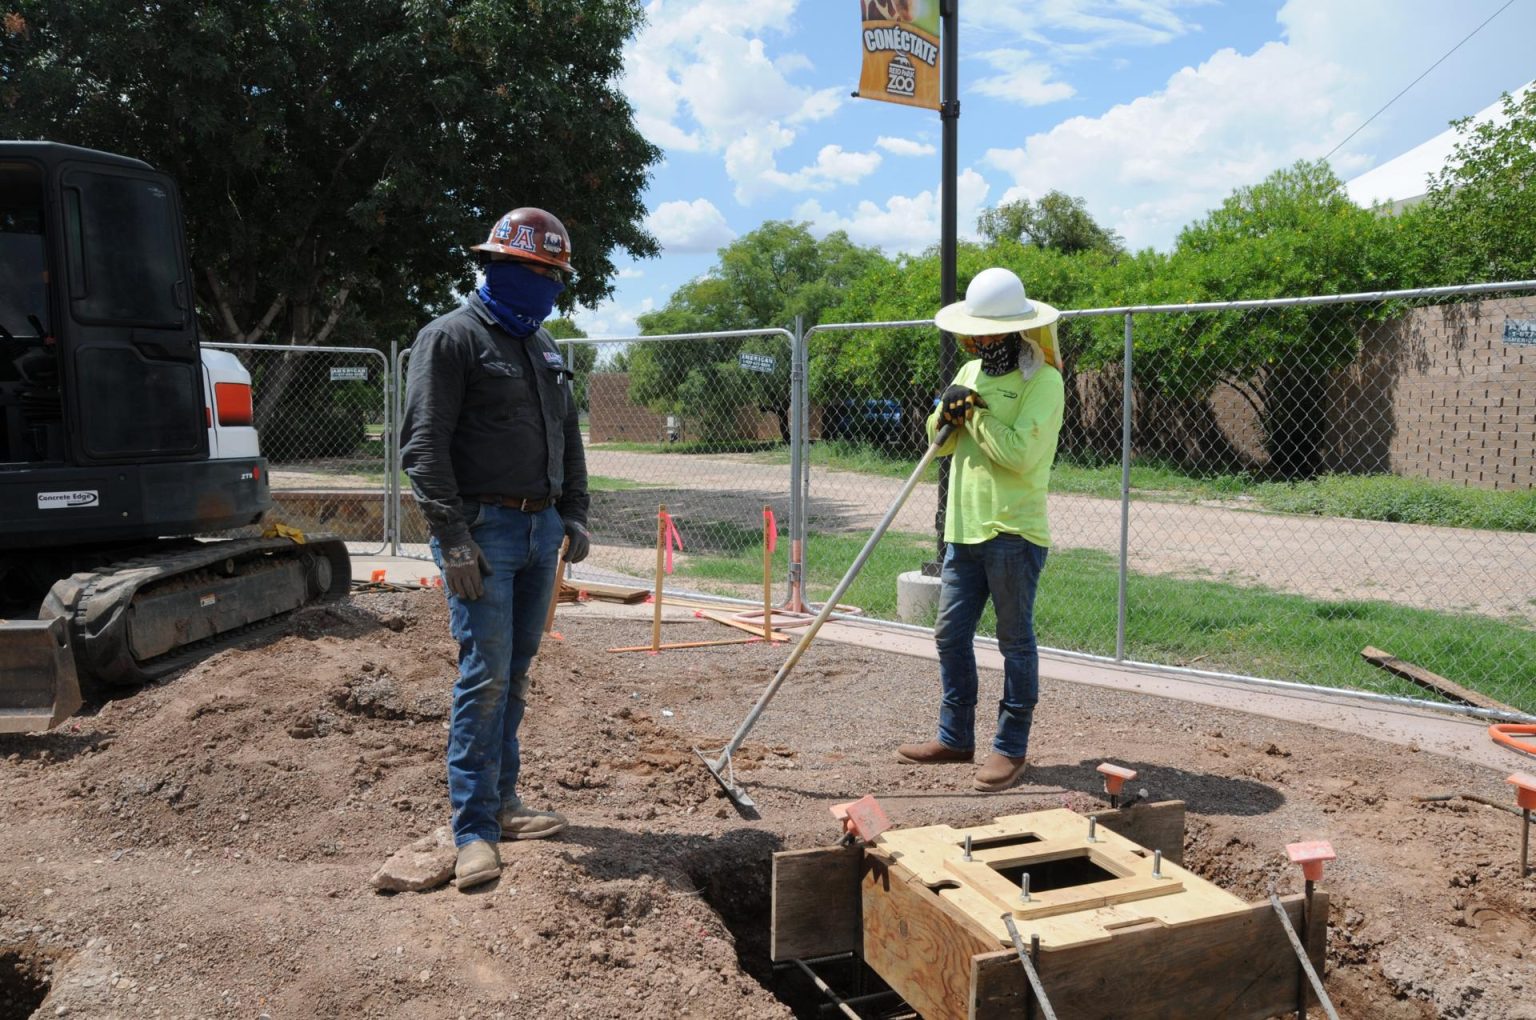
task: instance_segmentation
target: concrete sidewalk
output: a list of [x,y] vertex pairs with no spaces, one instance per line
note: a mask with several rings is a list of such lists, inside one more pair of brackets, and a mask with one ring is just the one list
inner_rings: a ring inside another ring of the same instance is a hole
[[[1364,736],[1409,748],[1444,755],[1507,773],[1522,766],[1521,757],[1492,743],[1487,734],[1487,722],[1448,712],[1368,702],[1318,691],[1295,691],[1092,660],[1041,651],[1041,680],[1100,687],[1201,704],[1291,722],[1305,723],[1353,737]],[[832,621],[823,626],[816,639],[936,661],[937,654],[930,636],[881,626],[878,622],[856,623]],[[358,556],[353,559],[354,579],[368,581],[375,570],[385,570],[385,581],[413,582],[438,576],[431,561],[387,556]],[[637,631],[647,628],[653,611],[649,605],[628,606],[596,601],[560,610],[562,615],[635,620]],[[989,644],[978,644],[975,652],[979,668],[1002,671],[1002,655]],[[692,609],[663,609],[665,622],[694,622]],[[938,676],[935,666],[934,685],[937,694]]]

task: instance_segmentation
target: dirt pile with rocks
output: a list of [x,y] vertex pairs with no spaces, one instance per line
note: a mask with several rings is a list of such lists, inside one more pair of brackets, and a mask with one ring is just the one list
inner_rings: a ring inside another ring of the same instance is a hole
[[[608,620],[577,606],[561,610],[561,640],[540,655],[524,733],[524,799],[565,812],[572,824],[558,839],[504,845],[505,875],[482,890],[379,893],[368,882],[389,855],[447,823],[443,754],[456,653],[440,592],[371,594],[299,615],[284,638],[219,654],[177,677],[101,706],[54,733],[0,739],[0,1017],[787,1017],[808,998],[766,961],[769,856],[776,850],[829,844],[837,835],[827,805],[874,792],[898,825],[971,824],[1033,808],[1102,804],[1093,766],[1108,757],[1138,769],[1152,796],[1189,802],[1185,865],[1249,900],[1300,884],[1282,849],[1295,839],[1330,838],[1341,855],[1325,881],[1335,906],[1327,982],[1346,1018],[1536,1018],[1536,880],[1517,877],[1518,818],[1471,802],[1414,803],[1419,792],[1467,792],[1512,801],[1501,773],[1291,724],[1128,694],[1047,684],[1035,731],[1032,770],[1024,787],[996,796],[973,795],[965,766],[920,769],[894,761],[894,744],[927,734],[936,706],[935,667],[926,661],[823,643],[811,649],[737,761],[763,818],[741,820],[690,749],[721,747],[788,651],[760,643],[649,655],[606,652],[648,639],[648,619]],[[669,623],[666,640],[721,638],[723,627]]]

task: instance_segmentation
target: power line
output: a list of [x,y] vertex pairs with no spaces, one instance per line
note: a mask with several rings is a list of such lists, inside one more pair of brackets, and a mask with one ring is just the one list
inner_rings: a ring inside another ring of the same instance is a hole
[[1412,81],[1375,113],[1321,158],[1325,162],[1335,153],[1431,72],[1495,18],[1516,1],[1507,0],[1507,2],[1484,21],[1427,69]]

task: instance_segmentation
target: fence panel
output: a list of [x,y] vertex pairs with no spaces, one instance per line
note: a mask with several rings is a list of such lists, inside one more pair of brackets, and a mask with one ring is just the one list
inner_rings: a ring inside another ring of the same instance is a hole
[[[1429,293],[1324,304],[1252,303],[1224,308],[1143,310],[1134,315],[1132,462],[1125,655],[1139,660],[1422,697],[1429,692],[1363,661],[1361,651],[1373,646],[1523,710],[1536,712],[1536,470],[1530,426],[1536,419],[1536,351],[1521,332],[1536,319],[1536,296]],[[1095,404],[1093,393],[1113,390],[1113,319],[1104,319],[1084,349],[1075,381],[1085,421],[1119,415],[1119,397]],[[1084,451],[1109,458],[1115,450],[1087,439]]]
[[[781,329],[714,334],[559,342],[576,372],[575,394],[581,410],[591,497],[592,552],[574,572],[577,577],[650,587],[654,578],[658,504],[665,505],[683,539],[683,551],[673,556],[675,575],[666,581],[668,589],[761,599],[763,506],[771,506],[781,532],[788,530],[790,506],[791,334]],[[429,532],[406,482],[400,494],[400,550],[406,555],[428,556]],[[777,581],[784,582],[788,542],[781,544],[775,557]],[[409,351],[401,356],[403,379]]]
[[388,467],[392,457],[390,394],[392,387],[389,361],[382,352],[369,348],[299,347],[254,344],[208,343],[208,347],[235,352],[252,376],[255,419],[263,454],[269,462],[275,517],[302,530],[333,534],[357,545],[354,552],[377,552],[385,548],[390,507],[386,495]]

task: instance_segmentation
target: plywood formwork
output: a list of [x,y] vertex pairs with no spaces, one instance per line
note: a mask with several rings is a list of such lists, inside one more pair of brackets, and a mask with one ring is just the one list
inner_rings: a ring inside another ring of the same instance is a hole
[[[853,950],[927,1020],[974,1020],[1021,1015],[1027,999],[1027,981],[1002,919],[1007,912],[1025,940],[1040,938],[1036,965],[1057,1016],[1088,1020],[1137,1020],[1174,1017],[1259,1020],[1296,1007],[1298,962],[1269,903],[1249,904],[1180,867],[1184,805],[1170,802],[1103,814],[1090,843],[1088,819],[1065,809],[1007,816],[967,830],[943,826],[888,831],[864,849],[840,847],[775,855],[772,948],[775,960]],[[1326,934],[1327,896],[1317,893],[1303,935],[1315,966],[1321,968]],[[1302,898],[1293,896],[1282,904],[1300,931]],[[1030,899],[1022,900],[1020,874],[1031,873]],[[1152,850],[1166,849],[1156,876]],[[971,835],[971,860],[964,860],[965,835]]]

